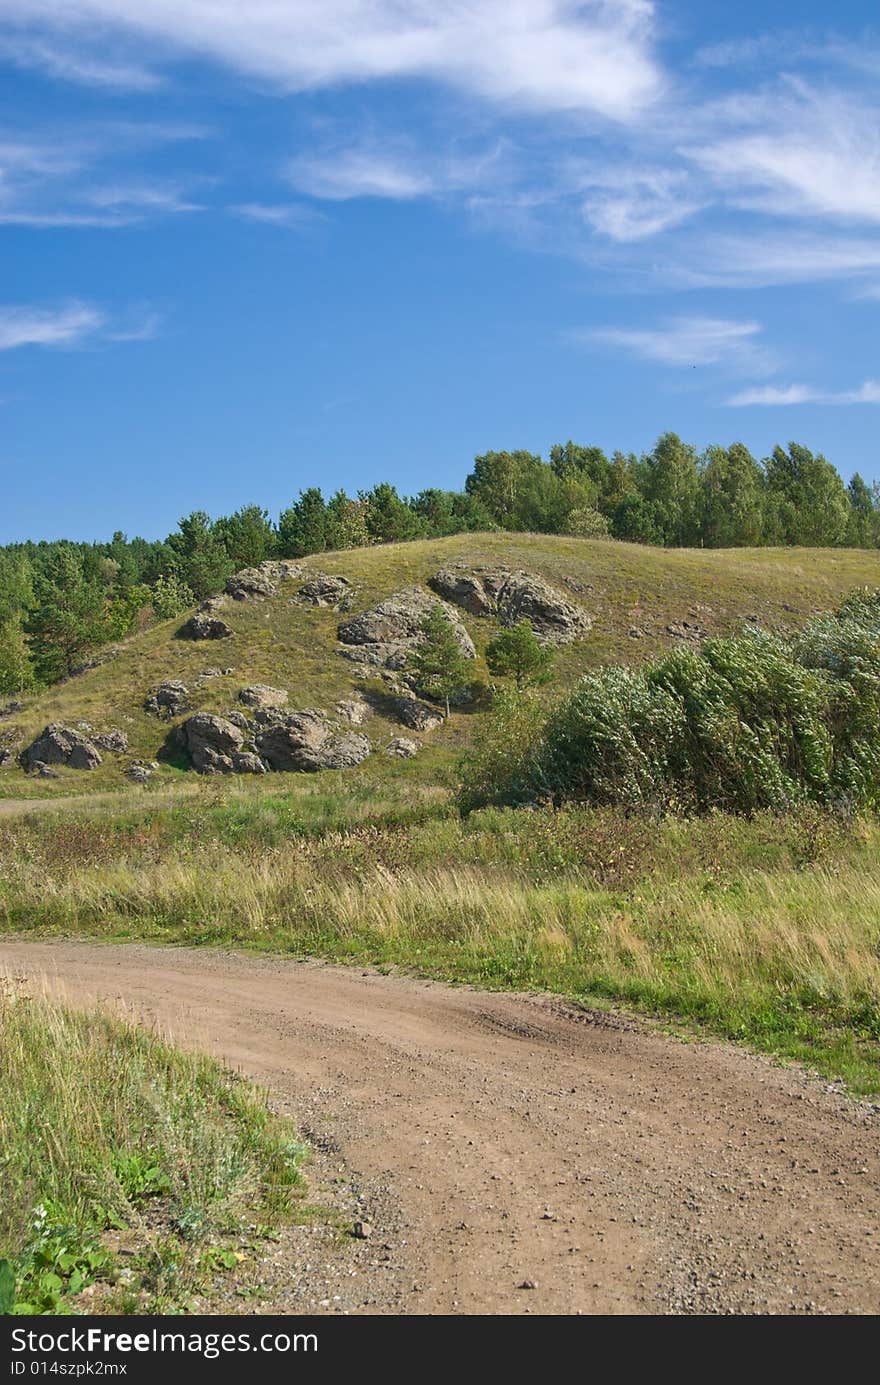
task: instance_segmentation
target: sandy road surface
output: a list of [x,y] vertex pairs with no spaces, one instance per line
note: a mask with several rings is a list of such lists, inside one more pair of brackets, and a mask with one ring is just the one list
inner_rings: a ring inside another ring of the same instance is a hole
[[614,1017],[580,1014],[543,997],[488,994],[334,966],[208,951],[18,941],[0,943],[0,966],[15,976],[41,979],[76,1005],[102,998],[171,1033],[176,1041],[209,1050],[267,1085],[319,1146],[317,1178],[344,1170],[376,1230],[360,1247],[342,1292],[322,1300],[324,1311],[443,1313],[877,1312],[880,1308],[880,1119],[877,1108],[850,1102],[823,1084],[720,1045],[684,1044]]

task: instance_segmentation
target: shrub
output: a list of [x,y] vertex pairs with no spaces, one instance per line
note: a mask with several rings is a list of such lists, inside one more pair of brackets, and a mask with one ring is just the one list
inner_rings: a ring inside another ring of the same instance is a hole
[[638,671],[609,667],[586,677],[548,716],[506,741],[510,712],[505,707],[478,756],[463,766],[460,800],[466,808],[489,802],[514,803],[532,798],[702,812],[717,808],[732,812],[785,811],[797,803],[812,802],[850,810],[875,806],[880,798],[880,593],[862,592],[851,595],[837,611],[815,619],[797,636],[786,641],[753,627],[732,638],[708,640],[700,650],[680,649]]

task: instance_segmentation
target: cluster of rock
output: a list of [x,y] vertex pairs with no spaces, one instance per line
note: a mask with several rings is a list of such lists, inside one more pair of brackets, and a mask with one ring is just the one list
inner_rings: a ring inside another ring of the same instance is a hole
[[395,737],[390,741],[385,750],[386,755],[398,758],[413,758],[421,748],[420,743],[405,737]]
[[105,733],[93,733],[91,729],[79,730],[56,722],[46,726],[39,736],[21,752],[20,761],[25,771],[40,773],[48,766],[64,765],[74,769],[92,770],[102,763],[101,750],[122,754],[128,749],[128,739],[123,732],[116,730]]
[[281,772],[313,772],[351,767],[363,761],[371,752],[371,744],[366,735],[337,727],[324,712],[315,708],[285,714],[271,708],[261,708],[256,712],[253,725],[241,714],[232,713],[226,717],[200,712],[188,718],[179,729],[180,742],[189,754],[193,767],[201,773],[263,774],[269,769]]
[[513,570],[503,565],[490,567],[449,564],[428,581],[431,588],[446,600],[474,615],[495,617],[503,626],[510,627],[525,619],[529,620],[538,639],[547,644],[561,645],[585,638],[592,627],[592,617],[580,606],[573,602],[542,578],[522,570]]
[[178,638],[193,640],[216,640],[230,638],[234,633],[231,627],[221,618],[215,615],[212,611],[200,609],[181,626],[178,632]]
[[125,771],[127,777],[133,784],[144,785],[149,782],[154,772],[160,768],[157,761],[146,762],[139,760],[133,760]]
[[460,648],[466,658],[475,659],[475,647],[458,614],[451,605],[414,586],[395,593],[364,612],[338,626],[338,636],[343,647],[343,656],[355,663],[384,670],[404,670],[412,652],[423,640],[422,625],[426,617],[439,606],[452,628]]
[[190,696],[188,688],[180,680],[166,680],[155,689],[145,700],[144,707],[147,712],[168,719],[179,715],[189,709],[189,700]]
[[429,732],[442,726],[444,718],[439,709],[415,697],[403,695],[396,698],[393,703],[393,710],[397,719],[409,729],[421,732]]
[[707,637],[708,633],[701,625],[685,620],[667,624],[666,632],[675,638],[692,643],[700,643]]
[[244,748],[245,734],[242,729],[226,718],[199,711],[188,718],[179,729],[179,737],[184,749],[188,752],[194,768],[203,773],[264,773],[266,768],[261,759],[252,750]]
[[274,771],[316,772],[321,770],[350,768],[360,763],[371,754],[371,742],[363,733],[339,728],[333,725],[326,713],[318,709],[306,709],[272,721],[256,735],[256,743],[260,754]]
[[347,609],[352,593],[351,583],[346,578],[317,572],[311,575],[307,581],[299,588],[296,600],[297,604],[306,604],[318,607],[337,609]]

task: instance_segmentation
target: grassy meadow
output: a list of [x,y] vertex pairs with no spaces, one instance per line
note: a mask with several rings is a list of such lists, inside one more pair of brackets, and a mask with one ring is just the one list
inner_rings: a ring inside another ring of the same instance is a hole
[[448,792],[413,781],[389,782],[384,788],[354,779],[294,780],[268,786],[216,784],[198,796],[25,815],[0,820],[0,927],[11,933],[231,946],[413,969],[421,974],[485,987],[548,990],[587,1005],[617,1003],[659,1016],[683,1030],[734,1039],[781,1058],[800,1060],[861,1094],[880,1091],[880,826],[873,818],[849,819],[806,806],[789,814],[655,819],[611,809],[486,809],[461,818]]
[[[666,625],[687,619],[711,634],[727,633],[749,618],[778,631],[790,630],[855,587],[880,584],[880,558],[876,551],[837,549],[676,550],[609,541],[526,534],[501,533],[464,535],[324,554],[303,561],[306,568],[345,576],[353,583],[352,611],[359,611],[406,585],[425,582],[445,563],[459,559],[472,564],[503,562],[541,575],[595,616],[589,639],[558,651],[555,686],[564,691],[583,673],[607,663],[639,664],[675,646]],[[234,706],[239,687],[257,681],[289,689],[291,708],[328,707],[361,685],[337,650],[338,612],[291,604],[296,582],[282,585],[279,595],[266,601],[229,603],[222,613],[236,632],[230,640],[195,643],[174,638],[183,618],[165,622],[124,642],[105,664],[27,699],[22,711],[0,722],[0,747],[21,748],[49,722],[88,723],[98,731],[119,728],[130,738],[130,755],[106,755],[102,766],[88,773],[60,768],[58,780],[29,779],[14,762],[0,768],[0,798],[51,797],[107,790],[124,785],[123,768],[131,757],[160,758],[169,726],[143,711],[144,698],[164,679],[178,678],[190,688],[195,709],[221,713]],[[474,739],[480,716],[459,714],[431,737],[410,774],[432,783],[460,747]],[[492,620],[464,617],[478,650],[474,677],[486,679],[485,647],[498,628]],[[401,728],[391,719],[376,715],[364,728],[379,748]],[[189,774],[173,757],[161,768],[151,789]],[[233,671],[198,681],[210,668]],[[386,771],[378,764],[370,771],[381,781]]]

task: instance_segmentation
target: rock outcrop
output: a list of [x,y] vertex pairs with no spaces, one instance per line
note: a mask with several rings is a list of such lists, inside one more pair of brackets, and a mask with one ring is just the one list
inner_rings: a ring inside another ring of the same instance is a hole
[[541,577],[521,570],[513,571],[505,567],[472,567],[452,563],[435,574],[429,584],[439,595],[477,616],[495,616],[503,626],[512,626],[528,618],[537,637],[544,643],[558,645],[585,638],[592,626],[592,617]]
[[56,722],[45,727],[40,736],[22,752],[20,759],[25,770],[41,772],[40,766],[62,764],[74,769],[90,770],[102,764],[102,757],[93,740],[81,732]]
[[238,696],[239,701],[248,708],[276,708],[281,707],[287,703],[289,694],[286,690],[260,684],[256,684],[240,689]]
[[340,641],[345,647],[341,653],[354,662],[387,669],[404,669],[411,653],[422,641],[422,621],[439,605],[454,631],[458,644],[466,658],[475,658],[475,646],[453,607],[417,587],[410,587],[395,593],[359,615],[341,624],[338,631]]
[[225,590],[235,601],[243,601],[255,599],[263,599],[277,595],[278,587],[261,568],[249,568],[232,575],[227,581]]
[[117,729],[104,733],[91,734],[91,741],[102,750],[114,753],[126,753],[129,744],[127,734]]
[[343,721],[355,726],[359,726],[373,713],[369,703],[362,697],[356,696],[351,698],[342,699],[336,703],[335,710],[338,717]]
[[429,732],[442,726],[444,718],[441,712],[435,707],[416,698],[403,696],[396,699],[394,703],[394,714],[401,723],[410,729],[422,732]]
[[300,602],[318,607],[327,607],[338,609],[351,597],[351,584],[345,577],[315,573],[298,589],[297,597]]
[[146,699],[144,705],[146,711],[154,715],[170,718],[181,714],[189,709],[189,691],[185,684],[178,680],[167,680],[158,686]]
[[390,741],[385,750],[385,754],[389,756],[408,759],[414,757],[421,748],[420,743],[405,737],[395,737]]
[[200,711],[184,721],[181,730],[183,743],[190,756],[194,768],[201,773],[265,773],[265,766],[253,752],[243,749],[245,733],[228,719]]
[[278,595],[278,582],[301,576],[303,571],[300,565],[282,560],[278,561],[268,560],[258,565],[243,569],[231,576],[226,582],[225,592],[236,601],[259,600]]
[[224,620],[207,612],[197,612],[178,630],[178,636],[183,639],[200,640],[215,640],[228,638],[232,636],[234,632]]
[[265,727],[257,736],[256,742],[259,753],[272,769],[279,771],[309,772],[350,767],[359,763],[370,754],[371,748],[368,738],[360,733],[336,730],[331,724],[325,713],[317,709],[306,709],[286,716]]

